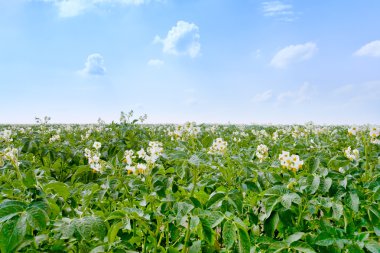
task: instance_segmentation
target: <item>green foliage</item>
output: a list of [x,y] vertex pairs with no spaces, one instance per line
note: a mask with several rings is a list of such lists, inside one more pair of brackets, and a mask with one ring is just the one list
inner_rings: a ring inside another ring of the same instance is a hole
[[[306,253],[323,252],[380,252],[379,238],[380,234],[380,145],[372,143],[366,127],[359,131],[356,137],[347,134],[347,127],[339,126],[213,126],[188,124],[182,127],[167,125],[143,125],[133,121],[120,124],[78,126],[44,125],[26,126],[1,126],[0,129],[12,129],[13,143],[0,141],[0,253],[21,252],[180,252],[185,253],[208,252],[302,252]],[[281,166],[279,157],[283,150],[297,155],[304,162],[302,168],[293,171]],[[162,142],[163,152],[150,162],[136,152],[142,149],[147,153],[150,141]],[[209,148],[218,137],[229,143],[226,153],[209,154]],[[100,167],[99,171],[93,168],[91,159],[85,156],[85,148],[95,153],[94,142],[100,142],[99,157],[95,157]],[[133,150],[133,166],[146,165],[145,171],[128,171],[125,150]],[[351,160],[346,157],[344,151],[348,146],[359,151],[359,158]],[[268,147],[267,156],[261,161],[256,152],[261,143]],[[15,148],[17,155],[13,160],[5,155],[6,148]],[[60,134],[59,141],[52,141],[51,136]]]

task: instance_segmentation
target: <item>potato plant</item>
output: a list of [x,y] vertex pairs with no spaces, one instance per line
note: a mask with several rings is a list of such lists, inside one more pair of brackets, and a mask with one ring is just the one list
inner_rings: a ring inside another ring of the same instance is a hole
[[0,248],[2,253],[17,252],[148,252],[188,253],[203,252],[363,252],[380,253],[380,161],[379,128],[367,126],[356,127],[342,126],[317,126],[312,124],[283,126],[235,125],[196,125],[190,122],[183,125],[149,125],[124,120],[120,123],[89,125],[51,125],[46,122],[25,126],[4,125],[0,127]]

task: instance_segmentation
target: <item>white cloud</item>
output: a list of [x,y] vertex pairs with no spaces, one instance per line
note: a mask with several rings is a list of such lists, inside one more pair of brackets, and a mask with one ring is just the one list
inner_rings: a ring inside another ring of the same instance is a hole
[[316,44],[311,42],[309,42],[304,44],[290,45],[278,51],[272,59],[270,64],[274,67],[279,68],[285,68],[292,63],[304,61],[311,58],[316,53],[318,49]]
[[375,81],[370,81],[362,83],[345,85],[342,86],[337,88],[333,91],[333,95],[337,96],[344,99],[346,101],[351,103],[354,102],[378,101],[380,96],[380,80],[373,80]]
[[267,90],[267,91],[260,93],[256,94],[253,98],[252,101],[255,102],[264,102],[268,100],[272,97],[273,93],[272,90]]
[[96,76],[103,75],[106,73],[106,69],[104,65],[104,58],[99,54],[98,53],[94,53],[94,54],[89,55],[86,60],[84,69],[83,69],[79,72],[85,75],[92,75]]
[[85,11],[99,7],[103,5],[119,5],[123,6],[132,5],[140,5],[149,2],[149,0],[42,0],[45,2],[51,3],[55,5],[58,9],[60,17],[73,17],[84,13]]
[[172,27],[165,38],[160,38],[159,36],[155,36],[154,43],[163,43],[163,52],[168,54],[177,55],[187,55],[192,58],[196,57],[200,55],[200,51],[201,45],[199,41],[200,38],[198,26],[193,23],[189,23],[185,21],[178,21],[176,26]]
[[297,90],[293,91],[288,91],[281,93],[277,96],[277,104],[280,104],[285,102],[289,103],[290,102],[294,104],[299,104],[306,101],[310,100],[314,89],[313,88],[308,82],[305,82],[304,84],[300,86]]
[[159,59],[150,59],[147,64],[148,66],[157,67],[162,67],[160,66],[164,65],[164,61],[163,61]]
[[262,4],[264,16],[269,16],[288,15],[294,14],[293,13],[292,9],[293,7],[293,6],[289,4],[285,4],[280,1],[272,1],[268,2],[263,2]]
[[380,57],[380,40],[376,40],[371,42],[370,42],[363,46],[358,50],[354,53],[354,55],[359,56],[365,56],[376,57]]

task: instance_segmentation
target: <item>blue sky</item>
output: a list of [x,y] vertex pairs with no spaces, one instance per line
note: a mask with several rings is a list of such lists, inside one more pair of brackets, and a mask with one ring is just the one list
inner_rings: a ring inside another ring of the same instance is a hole
[[380,123],[380,0],[349,1],[289,0],[278,1],[238,0],[13,0],[0,0],[0,123],[33,123],[35,116],[51,116],[52,122],[73,123],[96,122],[99,117],[108,122],[119,119],[120,112],[133,109],[137,115],[148,113],[148,122],[160,123],[165,122],[182,123],[186,121],[221,123],[303,123],[308,122],[345,124]]

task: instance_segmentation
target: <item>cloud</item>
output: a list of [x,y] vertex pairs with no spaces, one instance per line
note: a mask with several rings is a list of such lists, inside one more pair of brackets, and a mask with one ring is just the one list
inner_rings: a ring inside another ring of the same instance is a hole
[[275,17],[280,20],[285,21],[294,21],[295,19],[295,15],[293,11],[293,6],[290,4],[286,4],[280,1],[266,1],[262,3],[262,9],[264,16],[273,17]]
[[340,97],[344,99],[348,102],[350,103],[355,102],[360,102],[377,101],[380,96],[380,80],[373,80],[375,81],[370,81],[362,83],[345,85],[342,86],[337,88],[333,91],[333,95]]
[[380,40],[377,40],[370,42],[363,46],[353,54],[356,56],[365,56],[376,57],[380,57]]
[[86,61],[85,64],[85,68],[79,72],[85,75],[91,75],[98,76],[105,75],[106,71],[106,69],[104,65],[104,59],[100,54],[96,53],[95,53],[88,56]]
[[163,47],[162,52],[173,55],[186,55],[194,58],[200,55],[200,51],[201,45],[199,41],[200,38],[198,26],[193,23],[189,23],[185,21],[178,21],[176,25],[170,29],[166,37],[161,39],[159,36],[155,36],[154,43],[162,43]]
[[106,5],[118,5],[122,6],[135,5],[135,6],[143,4],[149,2],[149,0],[43,0],[44,2],[51,3],[58,8],[59,16],[62,17],[73,17],[82,14],[87,10],[97,8]]
[[316,44],[311,42],[307,42],[309,43],[294,45],[290,45],[278,51],[272,59],[270,64],[274,67],[279,68],[285,68],[289,65],[296,62],[299,62],[307,60],[313,57],[313,56],[317,51],[318,49]]
[[160,66],[164,65],[164,61],[163,61],[159,59],[150,59],[147,64],[148,66],[157,67],[162,67]]
[[284,15],[293,14],[292,7],[293,9],[293,6],[289,4],[285,4],[279,1],[272,1],[268,2],[264,2],[262,3],[263,11],[265,16],[271,16]]
[[285,102],[288,103],[290,102],[294,104],[299,104],[306,101],[311,100],[311,97],[314,89],[313,88],[308,82],[305,82],[304,84],[300,86],[297,90],[293,91],[288,91],[281,93],[277,96],[277,104],[281,104]]
[[263,102],[267,101],[271,98],[273,94],[272,90],[267,90],[267,91],[260,93],[257,94],[253,97],[252,101],[257,103],[259,102]]

